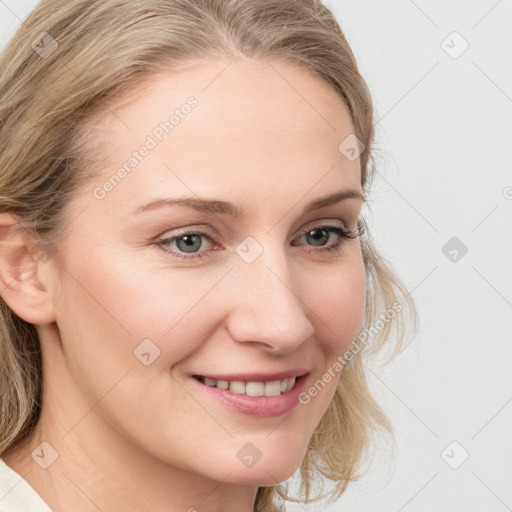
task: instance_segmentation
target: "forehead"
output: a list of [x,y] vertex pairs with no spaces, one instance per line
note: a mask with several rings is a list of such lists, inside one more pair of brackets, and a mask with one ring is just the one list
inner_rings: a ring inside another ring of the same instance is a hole
[[98,183],[104,182],[123,166],[128,171],[107,197],[110,203],[132,201],[142,193],[156,191],[166,186],[180,194],[219,195],[219,191],[236,193],[249,190],[253,193],[265,192],[267,196],[280,190],[299,197],[321,179],[325,183],[319,195],[331,186],[350,185],[357,188],[360,183],[359,160],[349,161],[339,150],[340,143],[354,131],[346,105],[333,88],[310,71],[288,61],[226,60],[196,62],[175,70],[163,70],[150,76],[127,96],[119,99],[95,124],[95,133],[101,137],[104,156],[101,163],[105,171]]

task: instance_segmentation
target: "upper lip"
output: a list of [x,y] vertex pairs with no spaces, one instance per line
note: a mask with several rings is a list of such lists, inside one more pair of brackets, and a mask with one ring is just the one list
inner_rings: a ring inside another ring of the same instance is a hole
[[256,372],[232,374],[193,374],[197,376],[209,378],[217,380],[251,382],[269,382],[291,378],[296,377],[294,378],[300,377],[309,373],[309,370],[305,368],[295,368],[297,369],[285,370],[273,373],[265,372]]

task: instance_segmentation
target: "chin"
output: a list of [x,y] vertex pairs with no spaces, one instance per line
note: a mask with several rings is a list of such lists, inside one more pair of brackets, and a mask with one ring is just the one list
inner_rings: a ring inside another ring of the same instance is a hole
[[296,452],[292,453],[284,453],[277,450],[273,453],[269,452],[269,455],[256,461],[250,461],[237,463],[234,468],[232,462],[226,465],[224,469],[216,468],[216,472],[217,478],[220,473],[226,474],[231,473],[226,481],[236,485],[271,486],[281,483],[292,477],[302,463],[301,453]]
[[285,481],[292,477],[300,465],[300,463],[296,465],[288,464],[274,464],[262,465],[258,465],[248,469],[240,468],[233,472],[225,482],[228,482],[235,485],[255,486],[268,487],[276,485]]

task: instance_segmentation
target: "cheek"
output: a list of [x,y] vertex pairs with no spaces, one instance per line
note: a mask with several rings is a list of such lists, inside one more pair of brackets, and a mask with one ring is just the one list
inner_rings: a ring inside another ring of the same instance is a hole
[[333,265],[329,271],[322,274],[321,285],[314,286],[312,282],[308,287],[309,292],[305,296],[305,302],[312,311],[316,320],[316,327],[317,339],[321,340],[326,356],[330,360],[344,353],[361,328],[364,319],[366,287],[364,264],[362,258],[360,248],[356,247],[339,266]]
[[[175,271],[167,268],[154,268],[154,262],[145,263],[144,259],[108,257],[108,250],[104,249],[90,255],[96,265],[78,264],[65,264],[69,270],[58,306],[59,313],[58,324],[66,326],[69,332],[80,330],[82,335],[90,338],[90,344],[98,344],[100,338],[108,338],[111,349],[131,352],[145,339],[151,339],[158,347],[163,355],[171,361],[183,351],[190,352],[195,348],[183,333],[193,330],[201,332],[205,323],[204,299],[215,286],[220,274],[216,272],[195,273],[187,269]],[[200,341],[200,336],[189,336],[193,339]],[[75,318],[69,323],[70,314]]]
[[[178,447],[190,441],[186,435],[195,426],[186,418],[199,417],[203,412],[190,394],[171,378],[168,370],[196,352],[212,334],[216,325],[212,318],[213,312],[219,313],[214,287],[219,278],[216,272],[193,278],[187,272],[171,274],[164,271],[152,272],[143,269],[128,271],[127,267],[103,260],[98,266],[67,267],[69,274],[62,286],[62,292],[57,308],[57,322],[62,340],[68,372],[89,404],[82,407],[86,410],[96,403],[95,411],[117,429],[138,442],[153,443],[155,448],[172,429],[172,438]],[[146,431],[158,431],[153,440],[147,440]],[[78,411],[77,417],[83,416],[83,411]],[[137,424],[133,424],[132,418],[137,418]]]
[[312,311],[315,319],[315,339],[322,355],[321,362],[316,369],[316,374],[310,382],[310,387],[306,388],[300,398],[301,403],[308,411],[306,422],[310,429],[307,435],[312,435],[314,429],[327,409],[333,397],[344,366],[340,362],[360,330],[364,320],[366,292],[366,281],[365,270],[361,251],[358,247],[347,255],[343,263],[323,273],[322,287],[315,287],[311,281],[305,302]]

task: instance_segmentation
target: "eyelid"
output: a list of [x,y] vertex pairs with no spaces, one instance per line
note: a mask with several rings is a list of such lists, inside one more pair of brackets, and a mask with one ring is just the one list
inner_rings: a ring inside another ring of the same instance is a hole
[[312,221],[307,223],[304,228],[301,228],[302,235],[316,228],[330,225],[333,226],[335,225],[342,228],[349,229],[345,223],[339,219],[323,219],[319,220]]
[[193,227],[179,228],[176,230],[172,230],[172,234],[167,235],[167,232],[162,235],[163,236],[158,237],[159,240],[170,239],[178,238],[187,234],[196,233],[201,235],[206,234],[212,239],[213,239],[217,236],[210,227],[206,226],[207,227],[195,228]]
[[[159,240],[174,239],[184,235],[196,233],[200,235],[204,234],[209,236],[210,240],[214,241],[217,235],[212,228],[207,225],[203,225],[202,227],[195,228],[193,227],[177,228],[177,230],[171,230],[171,232],[167,232],[156,238]],[[322,219],[308,222],[301,230],[297,236],[301,237],[308,232],[316,228],[334,224],[348,230],[348,226],[339,219]],[[357,229],[357,226],[353,229]],[[296,240],[296,236],[295,238],[292,240]]]

